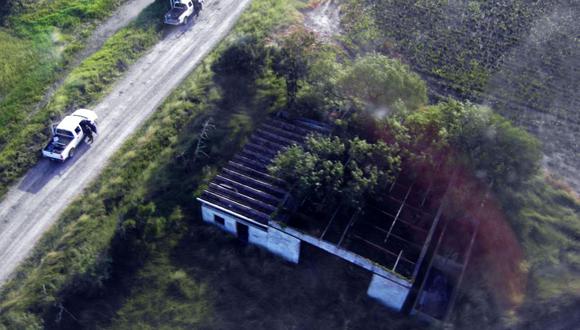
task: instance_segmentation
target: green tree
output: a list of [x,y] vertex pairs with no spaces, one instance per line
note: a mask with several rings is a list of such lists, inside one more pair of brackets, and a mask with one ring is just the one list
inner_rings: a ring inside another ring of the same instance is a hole
[[417,154],[426,150],[432,153],[437,153],[446,148],[451,148],[458,157],[464,159],[474,170],[478,176],[493,182],[498,186],[516,185],[529,179],[538,172],[541,156],[541,147],[538,141],[522,129],[513,126],[508,120],[494,113],[490,108],[470,103],[465,103],[453,100],[449,100],[412,114],[407,117],[405,124],[409,129],[412,143],[410,152]]
[[332,138],[316,136],[309,136],[305,147],[295,146],[290,147],[284,152],[279,154],[268,169],[277,176],[294,184],[294,191],[297,198],[312,197],[316,199],[322,199],[326,196],[332,196],[340,192],[340,188],[343,184],[344,168],[342,161],[344,156],[345,144],[336,137]]
[[301,115],[309,117],[313,112],[315,116],[320,114],[319,110],[334,110],[344,108],[344,98],[337,87],[339,79],[343,75],[345,67],[343,64],[342,54],[338,53],[334,47],[325,46],[318,50],[316,55],[310,64],[307,76],[305,79],[305,83],[299,93],[298,98],[297,110]]
[[384,191],[389,184],[393,182],[395,175],[399,172],[401,160],[396,147],[392,147],[381,141],[374,143],[370,143],[357,137],[348,141],[349,145],[348,152],[347,172],[346,184],[343,190],[347,199],[354,201],[354,204],[360,204],[364,199],[366,195],[371,196]]
[[212,65],[211,68],[214,73],[213,80],[221,87],[224,92],[224,99],[236,102],[249,99],[255,94],[256,87],[255,86],[256,79],[261,76],[264,71],[266,60],[266,50],[262,42],[252,35],[239,38],[230,45]]
[[314,55],[320,47],[313,32],[311,32],[303,28],[298,28],[282,39],[280,43],[280,47],[274,50],[272,66],[275,73],[280,77],[284,78],[286,83],[287,97],[287,105],[288,109],[293,110],[295,106],[297,96],[301,83],[308,75],[310,65],[314,58]]
[[427,103],[426,85],[417,74],[411,72],[408,66],[395,59],[391,59],[379,54],[372,54],[358,58],[352,66],[346,70],[344,75],[340,79],[339,85],[344,94],[352,99],[356,102],[362,102],[368,104],[373,107],[379,108],[384,107],[391,108],[397,104],[399,107],[403,104],[412,111]]

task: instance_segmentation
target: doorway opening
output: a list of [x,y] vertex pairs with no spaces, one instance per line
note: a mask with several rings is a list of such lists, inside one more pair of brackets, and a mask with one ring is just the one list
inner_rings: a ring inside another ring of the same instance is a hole
[[236,222],[236,227],[237,235],[240,240],[244,242],[248,242],[249,234],[249,230],[248,226],[239,222]]

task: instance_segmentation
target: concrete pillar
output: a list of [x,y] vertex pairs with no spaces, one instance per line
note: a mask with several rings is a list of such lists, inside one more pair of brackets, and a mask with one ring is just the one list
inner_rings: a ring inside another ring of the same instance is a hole
[[370,297],[376,299],[384,305],[400,312],[409,293],[410,288],[403,286],[377,274],[373,274],[373,276],[367,292]]

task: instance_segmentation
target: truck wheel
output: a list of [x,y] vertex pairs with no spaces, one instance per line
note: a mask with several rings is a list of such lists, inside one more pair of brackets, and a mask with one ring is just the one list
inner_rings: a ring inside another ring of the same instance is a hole
[[189,25],[190,21],[190,16],[187,16],[184,21],[184,25]]
[[76,152],[75,148],[72,148],[69,152],[69,158],[73,158],[75,154],[75,150]]

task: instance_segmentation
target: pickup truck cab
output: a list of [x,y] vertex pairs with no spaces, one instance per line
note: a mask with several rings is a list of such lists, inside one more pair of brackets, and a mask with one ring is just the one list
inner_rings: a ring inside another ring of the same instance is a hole
[[87,120],[96,127],[97,116],[95,112],[85,109],[80,109],[75,111],[72,115],[67,116],[57,125],[52,127],[52,137],[48,144],[42,151],[43,156],[52,160],[65,161],[65,160],[74,156],[76,148],[83,142],[85,135],[80,125],[81,121]]
[[192,16],[193,17],[198,15],[202,8],[205,0],[170,0],[171,4],[171,9],[165,16],[164,20],[166,24],[175,25],[187,24]]

